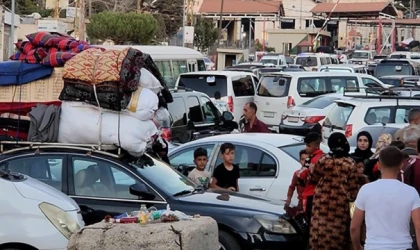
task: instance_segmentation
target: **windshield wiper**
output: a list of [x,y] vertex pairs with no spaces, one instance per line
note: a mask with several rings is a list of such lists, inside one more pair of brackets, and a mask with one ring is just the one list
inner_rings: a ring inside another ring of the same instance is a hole
[[177,193],[176,192],[173,196],[175,197],[184,195],[193,193],[195,190],[184,190],[182,191],[181,191]]

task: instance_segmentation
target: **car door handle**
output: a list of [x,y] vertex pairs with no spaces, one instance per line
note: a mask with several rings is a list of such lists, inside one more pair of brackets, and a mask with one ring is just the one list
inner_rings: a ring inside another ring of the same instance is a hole
[[262,191],[260,192],[266,191],[266,188],[251,188],[248,190],[253,191]]

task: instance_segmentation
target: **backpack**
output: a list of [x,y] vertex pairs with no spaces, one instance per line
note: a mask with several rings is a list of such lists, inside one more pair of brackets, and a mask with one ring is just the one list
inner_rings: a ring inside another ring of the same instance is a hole
[[417,157],[413,157],[406,160],[405,161],[401,170],[401,174],[399,175],[398,176],[398,180],[399,180],[406,184],[416,188],[419,191],[418,187],[415,186],[415,181],[414,176],[415,178],[415,172],[418,165],[420,168],[420,161]]

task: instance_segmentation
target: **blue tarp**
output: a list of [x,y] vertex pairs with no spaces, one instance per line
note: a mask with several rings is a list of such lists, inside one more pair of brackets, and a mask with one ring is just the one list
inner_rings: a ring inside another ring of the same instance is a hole
[[30,64],[18,61],[6,61],[4,62],[0,62],[0,86],[16,85],[20,85],[24,84],[41,79],[52,75],[53,69],[52,67],[46,66],[39,64]]

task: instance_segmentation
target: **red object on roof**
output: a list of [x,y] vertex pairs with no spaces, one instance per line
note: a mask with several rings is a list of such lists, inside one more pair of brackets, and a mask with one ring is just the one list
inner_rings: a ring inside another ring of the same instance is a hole
[[[223,9],[223,13],[227,14],[238,13],[242,13],[246,14],[253,13],[251,14],[268,13],[272,13],[277,14],[280,10],[280,14],[283,16],[284,12],[282,2],[277,0],[278,1],[262,0],[257,1],[249,0],[224,0]],[[215,13],[219,14],[221,11],[221,0],[204,0],[199,10],[199,13]]]

